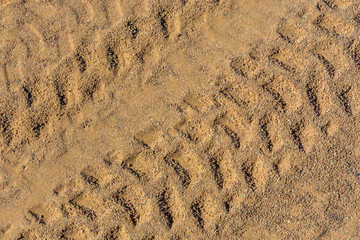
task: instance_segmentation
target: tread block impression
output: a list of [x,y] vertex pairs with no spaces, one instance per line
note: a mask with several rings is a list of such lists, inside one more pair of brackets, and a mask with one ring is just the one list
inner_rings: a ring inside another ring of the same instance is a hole
[[312,123],[301,121],[292,126],[291,130],[291,134],[293,138],[295,144],[298,148],[300,150],[305,151],[303,152],[308,153],[311,151],[315,144],[317,136],[316,130]]
[[274,63],[279,66],[286,71],[290,73],[295,73],[296,71],[297,64],[296,63],[296,59],[298,58],[296,53],[288,48],[277,48],[273,49],[269,57],[270,60]]
[[297,110],[302,106],[303,102],[303,100],[301,94],[297,89],[297,87],[295,87],[294,83],[291,79],[281,75],[276,77],[270,82],[270,83],[266,85],[265,89],[271,94],[276,101],[277,106],[281,107],[280,108],[289,112],[293,112]]
[[48,224],[51,219],[53,219],[56,212],[54,210],[51,206],[47,206],[40,204],[33,207],[29,210],[30,215],[32,216],[37,223],[44,225]]
[[80,173],[83,178],[85,182],[93,186],[97,187],[101,186],[100,187],[104,186],[108,184],[113,180],[113,176],[104,169],[99,168],[97,169],[94,168],[90,166],[84,168]]
[[335,97],[330,88],[328,83],[324,79],[319,72],[315,71],[316,72],[310,72],[309,77],[309,82],[307,83],[305,87],[307,100],[312,108],[315,114],[318,116],[326,114],[334,110],[334,97]]
[[208,95],[192,94],[187,94],[184,99],[184,102],[191,106],[194,110],[198,111],[201,113],[205,113],[209,111],[214,108],[215,108],[215,105],[212,98]]
[[263,157],[259,157],[255,162],[253,166],[252,178],[257,191],[264,192],[266,189],[267,184],[270,172],[270,167]]
[[153,127],[148,129],[147,129],[140,132],[136,134],[135,139],[141,143],[144,147],[149,148],[153,148],[156,144],[157,142],[161,141],[162,136],[161,131],[157,130],[157,128]]
[[263,156],[262,156],[255,158],[255,162],[254,160],[249,160],[242,165],[242,172],[244,176],[245,181],[250,189],[256,192],[264,192],[266,189],[269,178],[271,167],[269,163],[265,160]]
[[157,201],[160,211],[162,214],[167,226],[171,229],[174,222],[174,218],[172,212],[170,208],[169,202],[170,194],[168,190],[166,189],[165,188],[162,192],[157,195]]
[[282,39],[290,43],[299,43],[304,38],[305,34],[305,30],[298,26],[297,25],[295,21],[284,21],[280,23],[278,27],[277,32]]
[[248,56],[249,57],[245,57],[239,56],[232,59],[231,60],[230,66],[236,74],[241,75],[247,77],[251,77],[255,74],[257,69],[258,69],[258,64],[255,59],[252,58]]
[[183,118],[175,127],[176,131],[177,129],[181,135],[190,142],[196,144],[200,143],[205,142],[210,139],[214,132],[214,131],[209,122],[203,121],[200,120],[202,119],[192,118]]
[[140,217],[137,211],[132,202],[131,202],[124,197],[124,189],[122,189],[113,194],[113,196],[112,196],[114,201],[122,206],[125,212],[127,213],[128,219],[129,222],[136,226],[138,222]]
[[136,153],[124,160],[121,165],[123,169],[127,170],[128,172],[134,176],[139,180],[142,181],[149,178],[149,177],[153,177],[156,180],[159,176],[160,178],[159,173],[157,167],[157,162],[154,162],[152,158],[147,154],[144,152],[139,152],[141,153]]
[[102,215],[105,211],[103,200],[100,196],[98,196],[94,193],[86,191],[84,191],[78,195],[74,198],[70,200],[70,203],[76,207],[78,209],[79,209],[82,214],[92,221],[96,219],[98,216]]
[[338,16],[339,15],[331,14],[320,14],[314,23],[320,29],[330,35],[335,36],[352,37],[355,32],[355,28],[345,20]]
[[205,162],[195,153],[187,152],[184,150],[179,150],[170,154],[165,157],[165,161],[169,167],[171,167],[177,176],[173,178],[175,178],[181,185],[184,190],[189,189],[196,188],[201,182],[203,178],[206,173],[205,166],[204,167]]
[[175,172],[178,176],[184,189],[186,189],[189,185],[191,181],[190,175],[188,171],[179,163],[179,158],[181,158],[181,154],[179,152],[175,152],[170,154],[165,157],[165,161],[169,166],[173,168]]
[[[131,184],[123,187],[118,190],[111,195],[110,199],[117,204],[124,220],[131,225],[135,226],[150,223],[154,218],[155,214],[159,212],[154,209],[158,209],[156,196],[149,197],[142,185],[137,185]],[[168,196],[166,192],[165,197]]]

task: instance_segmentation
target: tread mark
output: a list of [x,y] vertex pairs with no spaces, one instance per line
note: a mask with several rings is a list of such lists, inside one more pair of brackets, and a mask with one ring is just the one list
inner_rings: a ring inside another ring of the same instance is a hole
[[278,49],[274,49],[272,53],[270,54],[269,59],[277,64],[285,70],[291,73],[295,73],[295,68],[292,67],[279,60],[273,57],[275,56],[275,55],[280,53],[280,50]]
[[247,106],[246,102],[240,99],[240,102],[236,99],[231,94],[226,92],[226,90],[221,90],[220,93],[226,98],[235,104],[239,107],[243,109],[247,110]]
[[236,74],[246,77],[248,77],[253,72],[257,69],[257,64],[255,60],[250,57],[246,58],[240,56],[232,59],[231,58],[230,66]]
[[32,129],[36,138],[38,138],[40,136],[41,130],[45,127],[46,123],[46,121],[38,120],[40,121],[32,121],[32,125],[31,123]]
[[334,78],[335,74],[335,67],[326,59],[325,58],[325,57],[319,54],[315,53],[315,54],[321,62],[322,62],[326,69],[328,73],[331,78]]
[[75,203],[75,199],[83,193],[80,193],[79,195],[69,201],[70,205],[71,204],[81,211],[83,215],[84,214],[87,217],[92,221],[96,219],[97,216],[96,215],[95,211],[92,210],[83,206],[79,205]]
[[161,212],[163,215],[166,221],[167,226],[171,229],[172,226],[174,222],[173,216],[172,216],[169,204],[169,194],[167,190],[163,190],[157,197],[157,202]]
[[356,14],[354,17],[354,19],[359,25],[360,23],[360,14]]
[[135,55],[141,64],[144,64],[145,62],[144,57],[146,53],[146,49],[142,49],[142,50],[135,54]]
[[147,235],[143,238],[141,239],[144,240],[154,240],[155,238],[155,236],[151,235]]
[[237,133],[236,133],[228,127],[224,125],[222,126],[225,132],[231,139],[233,143],[235,148],[237,149],[240,148],[240,139]]
[[235,58],[237,59],[233,59],[230,64],[230,66],[235,72],[237,74],[245,77],[246,76],[244,72],[241,67],[242,65],[239,58]]
[[126,199],[122,196],[126,187],[125,187],[121,190],[120,190],[113,194],[113,199],[115,202],[120,204],[128,214],[131,222],[135,227],[138,222],[140,217],[136,210],[131,202],[124,200]]
[[188,139],[189,142],[192,142],[197,143],[199,140],[198,135],[197,137],[196,129],[184,121],[182,121],[179,125],[174,128],[178,131],[179,131],[180,134],[187,139]]
[[244,164],[243,165],[241,171],[243,172],[245,176],[245,180],[246,182],[253,191],[255,188],[255,184],[254,179],[252,174],[253,168],[252,166],[248,166]]
[[333,10],[337,10],[338,8],[339,7],[335,4],[334,4],[333,0],[322,0],[323,3],[328,7]]
[[213,173],[215,181],[219,188],[220,189],[224,188],[223,187],[224,179],[223,181],[223,176],[220,170],[220,167],[218,159],[214,157],[210,157],[209,159],[209,163],[211,170]]
[[46,223],[44,221],[44,215],[41,215],[37,214],[34,212],[30,210],[29,212],[31,215],[39,224],[46,225]]
[[137,27],[135,26],[133,22],[129,21],[128,20],[126,27],[127,25],[128,30],[130,31],[131,37],[132,39],[136,39],[137,36],[139,31]]
[[229,213],[230,211],[231,206],[230,205],[231,199],[228,200],[224,202],[224,207],[226,212]]
[[201,229],[204,229],[204,219],[202,217],[202,213],[203,203],[202,199],[198,199],[200,200],[195,200],[191,205],[191,207],[192,213],[196,220],[198,225]]
[[280,38],[289,43],[292,43],[292,40],[287,36],[286,36],[279,31],[277,30],[278,35],[279,33]]
[[294,126],[291,129],[291,134],[296,145],[301,151],[305,151],[300,137],[300,133],[302,129],[303,125],[303,124],[304,123],[300,122],[298,123]]
[[109,66],[109,70],[112,70],[115,76],[117,74],[118,70],[119,59],[117,54],[115,53],[114,49],[110,46],[108,46],[106,55]]
[[76,61],[77,59],[79,69],[81,73],[84,73],[85,72],[87,68],[87,64],[84,58],[78,53],[76,53],[75,55]]
[[273,145],[269,134],[268,127],[269,120],[265,117],[260,120],[260,132],[265,142],[267,147],[270,152],[273,150]]
[[11,132],[10,125],[10,121],[7,115],[5,114],[0,114],[0,128],[1,134],[5,140],[5,142],[8,146],[9,145],[13,137],[12,130]]
[[[353,41],[348,48],[351,57],[357,67],[360,68],[360,47],[357,43],[357,45],[354,44],[354,41]],[[360,22],[360,13],[358,16],[359,20],[359,24]]]
[[133,156],[127,159],[128,160],[123,161],[121,165],[123,169],[127,170],[129,172],[135,176],[138,180],[141,180],[145,174],[143,173],[138,172],[138,171],[133,168],[133,164],[130,161],[134,159],[137,156]]
[[120,229],[120,227],[118,226],[111,228],[107,234],[106,234],[104,239],[107,240],[115,240],[119,239],[117,235],[119,233]]
[[179,177],[182,183],[182,185],[184,188],[185,189],[188,187],[191,181],[188,171],[183,167],[181,166],[179,162],[178,162],[174,159],[170,157],[165,157],[165,162],[174,169],[176,173]]
[[272,81],[263,85],[262,84],[263,89],[267,91],[275,100],[276,101],[276,105],[277,109],[279,106],[285,113],[286,111],[286,104],[284,100],[279,93],[272,89],[269,85]]
[[67,102],[67,98],[66,96],[64,87],[62,83],[57,79],[54,82],[54,84],[56,92],[57,95],[59,100],[60,108],[64,108],[67,104],[68,100]]
[[351,116],[352,115],[352,111],[350,106],[348,94],[351,89],[351,87],[350,87],[346,90],[342,90],[340,94],[339,93],[338,97],[342,103],[344,107],[344,109],[348,116]]
[[169,37],[168,26],[166,19],[166,15],[167,16],[164,10],[161,10],[158,14],[158,18],[161,26],[164,38],[168,38]]
[[97,89],[98,89],[99,85],[99,79],[95,77],[94,77],[83,87],[82,92],[83,96],[88,99],[93,100],[93,96]]
[[70,7],[69,8],[70,10],[72,15],[75,17],[75,20],[77,24],[82,24],[84,22],[81,18],[79,13],[74,8]]
[[306,93],[310,103],[312,106],[316,115],[319,116],[320,116],[320,107],[317,96],[316,91],[316,89],[308,83],[306,85]]
[[33,98],[32,93],[27,87],[23,86],[22,88],[24,92],[26,100],[28,107],[32,107],[31,106],[33,102]]
[[85,181],[86,182],[91,185],[98,187],[99,185],[99,179],[95,178],[97,177],[92,176],[86,172],[85,168],[84,170],[80,172],[81,175]]

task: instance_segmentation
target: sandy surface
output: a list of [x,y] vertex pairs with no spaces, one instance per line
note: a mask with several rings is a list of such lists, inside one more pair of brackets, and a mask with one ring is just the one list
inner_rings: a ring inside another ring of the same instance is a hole
[[168,0],[0,0],[0,239],[297,239],[360,239],[359,209],[360,145],[360,2],[352,0]]

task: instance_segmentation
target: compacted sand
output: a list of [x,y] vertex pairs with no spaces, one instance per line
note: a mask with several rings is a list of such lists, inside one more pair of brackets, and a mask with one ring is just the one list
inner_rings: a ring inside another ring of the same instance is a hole
[[356,0],[45,0],[0,0],[0,239],[275,239],[360,239],[359,217],[360,213],[360,121],[360,2]]

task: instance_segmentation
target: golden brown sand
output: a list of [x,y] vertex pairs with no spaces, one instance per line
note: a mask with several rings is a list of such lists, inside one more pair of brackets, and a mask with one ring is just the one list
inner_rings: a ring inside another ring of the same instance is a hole
[[360,168],[360,2],[356,0],[78,0],[0,0],[0,239],[276,239],[360,239],[360,190],[359,186]]

